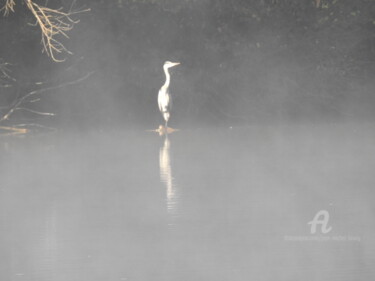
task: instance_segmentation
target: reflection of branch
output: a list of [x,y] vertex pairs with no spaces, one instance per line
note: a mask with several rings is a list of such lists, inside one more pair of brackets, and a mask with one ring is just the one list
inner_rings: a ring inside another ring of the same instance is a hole
[[[39,94],[49,91],[61,88],[67,86],[76,84],[88,78],[93,72],[91,72],[86,75],[76,80],[67,82],[59,85],[40,89],[28,93],[15,101],[12,106],[8,109],[7,113],[0,118],[0,122],[9,119],[10,116],[17,110],[22,109],[26,110],[25,109],[20,107],[27,99],[36,95]],[[35,111],[35,113],[43,115],[53,115],[53,113],[49,113],[39,112]],[[32,112],[34,111],[29,109],[27,109]]]
[[15,4],[14,0],[6,0],[5,4],[4,5],[0,10],[1,11],[5,10],[4,11],[4,16],[7,16],[10,12],[14,12],[14,8]]
[[53,61],[60,62],[65,60],[56,58],[56,54],[64,53],[73,54],[60,42],[55,38],[59,35],[68,38],[67,34],[79,20],[74,20],[70,17],[74,14],[85,12],[91,9],[82,10],[75,12],[65,12],[61,11],[61,8],[57,9],[51,9],[44,6],[39,5],[35,3],[31,0],[25,0],[27,5],[27,6],[34,16],[36,20],[36,24],[40,27],[42,34],[42,38],[43,50],[51,57]]

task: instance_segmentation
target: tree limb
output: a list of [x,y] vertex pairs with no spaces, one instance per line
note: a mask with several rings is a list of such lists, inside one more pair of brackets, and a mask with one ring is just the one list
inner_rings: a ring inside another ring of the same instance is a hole
[[28,8],[34,16],[36,20],[36,25],[38,25],[41,31],[42,35],[42,39],[43,49],[46,53],[53,61],[57,62],[61,62],[66,59],[60,59],[55,56],[58,54],[65,53],[72,54],[56,37],[61,36],[68,38],[67,32],[71,30],[75,24],[79,22],[79,20],[74,20],[70,17],[75,14],[90,11],[90,9],[75,11],[63,12],[61,8],[57,9],[53,9],[43,6],[39,5],[35,3],[31,0],[25,0],[26,4]]
[[4,16],[10,15],[9,14],[10,12],[14,12],[15,1],[13,0],[6,0],[4,5],[0,10],[0,11],[4,11]]
[[[11,115],[17,110],[21,109],[21,107],[20,107],[27,99],[36,95],[39,94],[49,91],[58,89],[67,86],[76,84],[88,78],[93,72],[91,72],[78,79],[73,81],[69,81],[56,86],[53,86],[36,90],[30,92],[14,101],[14,102],[8,109],[6,113],[0,119],[0,123],[6,120],[8,120]],[[52,113],[35,112],[35,113],[45,115],[50,115],[54,114]],[[24,108],[22,107],[22,109],[26,109]]]

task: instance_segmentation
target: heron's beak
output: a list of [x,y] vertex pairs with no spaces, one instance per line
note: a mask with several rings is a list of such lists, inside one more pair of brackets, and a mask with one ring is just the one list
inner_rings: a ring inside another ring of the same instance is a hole
[[180,62],[174,62],[172,65],[172,67],[180,64]]

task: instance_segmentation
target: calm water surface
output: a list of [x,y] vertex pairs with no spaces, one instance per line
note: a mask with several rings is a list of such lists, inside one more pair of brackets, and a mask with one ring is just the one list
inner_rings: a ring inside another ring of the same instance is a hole
[[[375,168],[374,124],[271,126],[227,129],[179,131],[166,139],[148,132],[120,132],[89,134],[82,136],[57,135],[22,139],[0,138],[1,151],[0,170],[1,177],[0,198],[0,280],[60,281],[132,280],[375,280],[375,203]],[[326,210],[329,215],[327,226],[333,229],[328,233],[322,233],[320,224],[315,234],[311,233],[310,222],[319,210]]]

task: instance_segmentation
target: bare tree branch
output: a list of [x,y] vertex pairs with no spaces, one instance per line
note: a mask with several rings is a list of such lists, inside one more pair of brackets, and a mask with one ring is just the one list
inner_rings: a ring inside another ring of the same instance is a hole
[[4,16],[10,15],[9,14],[10,12],[14,12],[15,1],[13,0],[6,0],[4,5],[0,10],[0,11],[4,11]]
[[49,116],[55,116],[55,114],[53,113],[46,112],[42,112],[38,111],[23,107],[20,107],[15,110],[23,110],[33,113],[40,115]]
[[[58,89],[67,86],[76,84],[88,78],[93,72],[91,72],[86,75],[76,80],[67,82],[59,85],[40,89],[32,91],[21,97],[15,100],[12,105],[8,108],[7,112],[0,118],[0,122],[2,122],[9,119],[10,116],[17,110],[21,109],[25,110],[26,108],[20,106],[22,105],[26,102],[28,98],[33,97],[36,95],[49,91]],[[53,115],[53,113],[47,113],[39,112],[35,111],[35,113],[43,115]],[[35,99],[31,100],[35,102]],[[34,110],[28,110],[32,112]]]
[[26,128],[20,128],[4,126],[0,126],[0,132],[2,131],[1,130],[8,132],[9,133],[2,134],[1,132],[0,135],[1,136],[12,136],[21,134],[25,134],[28,133],[29,130]]
[[86,9],[84,10],[63,12],[61,8],[57,9],[53,9],[43,6],[39,5],[35,3],[31,0],[25,0],[27,6],[34,16],[36,20],[36,24],[41,28],[43,49],[52,60],[56,62],[61,62],[65,60],[57,58],[56,55],[63,53],[73,54],[68,50],[67,50],[57,37],[62,36],[68,38],[67,32],[71,30],[75,24],[79,22],[79,20],[73,20],[72,15],[79,13],[90,11],[90,9]]

